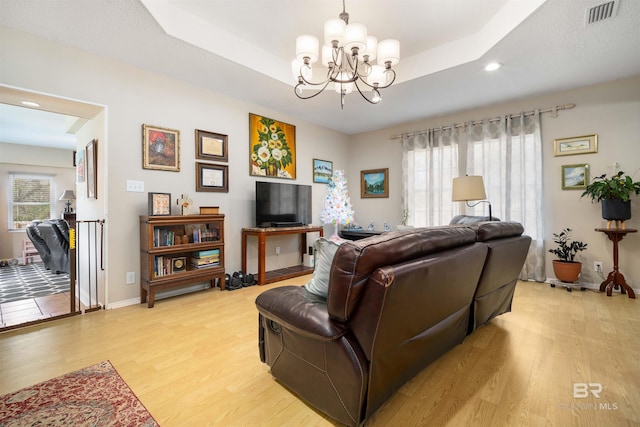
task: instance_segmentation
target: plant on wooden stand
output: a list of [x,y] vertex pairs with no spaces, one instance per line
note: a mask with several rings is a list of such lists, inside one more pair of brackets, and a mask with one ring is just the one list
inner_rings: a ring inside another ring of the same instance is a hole
[[557,256],[558,260],[553,260],[553,267],[555,275],[560,281],[568,283],[573,283],[577,281],[580,275],[582,263],[574,260],[577,253],[587,249],[587,244],[580,241],[571,241],[571,235],[572,229],[566,228],[560,233],[553,233],[554,241],[558,246],[554,249],[549,249],[549,252]]
[[605,174],[594,178],[592,182],[586,188],[581,197],[588,196],[592,202],[602,202],[602,218],[608,220],[607,228],[610,228],[612,219],[616,221],[616,226],[618,225],[618,221],[622,221],[622,229],[624,229],[624,221],[631,218],[631,213],[630,196],[633,194],[640,195],[640,182],[634,182],[631,176],[627,175],[622,170],[608,179]]

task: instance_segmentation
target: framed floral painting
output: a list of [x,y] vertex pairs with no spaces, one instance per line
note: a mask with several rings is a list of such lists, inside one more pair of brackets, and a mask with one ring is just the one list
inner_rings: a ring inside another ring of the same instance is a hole
[[295,126],[261,116],[249,113],[250,129],[250,176],[257,176],[290,179],[296,179],[296,151],[295,147],[296,137]]

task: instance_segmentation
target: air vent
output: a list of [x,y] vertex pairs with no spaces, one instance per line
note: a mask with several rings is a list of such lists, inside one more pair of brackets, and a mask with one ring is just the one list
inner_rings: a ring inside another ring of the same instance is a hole
[[614,0],[586,9],[586,15],[585,24],[589,25],[600,22],[615,17],[617,11],[619,0]]

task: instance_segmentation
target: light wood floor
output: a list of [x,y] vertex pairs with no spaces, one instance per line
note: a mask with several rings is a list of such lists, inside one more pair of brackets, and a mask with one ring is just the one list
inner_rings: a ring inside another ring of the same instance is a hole
[[[397,392],[368,422],[367,426],[640,426],[640,300],[632,300],[616,292],[611,298],[591,290],[569,292],[543,284],[520,282],[517,287],[512,312],[499,317],[467,338],[464,342],[432,364]],[[266,365],[259,361],[257,345],[257,313],[254,303],[256,296],[269,287],[307,282],[309,275],[276,284],[233,291],[209,290],[158,301],[152,310],[140,305],[85,314],[0,334],[0,395],[108,359],[162,426],[328,426],[332,424],[273,380]],[[603,387],[600,397],[573,398],[573,383],[600,383]]]
[[10,302],[0,304],[0,332],[6,328],[12,328],[32,322],[47,320],[60,316],[67,315],[71,312],[70,303],[70,292],[65,292],[56,294]]

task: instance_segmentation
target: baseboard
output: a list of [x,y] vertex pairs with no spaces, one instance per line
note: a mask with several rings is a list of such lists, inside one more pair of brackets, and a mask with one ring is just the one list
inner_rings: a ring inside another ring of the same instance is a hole
[[104,309],[115,309],[133,305],[138,304],[140,304],[140,297],[136,297],[138,298],[133,298],[125,300],[107,304]]
[[[560,284],[564,286],[567,286],[575,288],[583,288],[598,291],[600,287],[600,283],[577,282],[572,284],[565,284],[553,277],[549,278],[543,283],[552,284],[556,284],[556,285]],[[632,288],[636,294],[640,294],[640,289],[634,288]]]
[[[197,284],[186,287],[166,291],[161,293],[157,293],[155,299],[157,301],[166,298],[186,294],[192,292],[206,289],[210,288],[210,284],[203,283],[201,284]],[[137,304],[141,304],[140,297],[129,299],[108,304],[104,309],[115,309]]]

